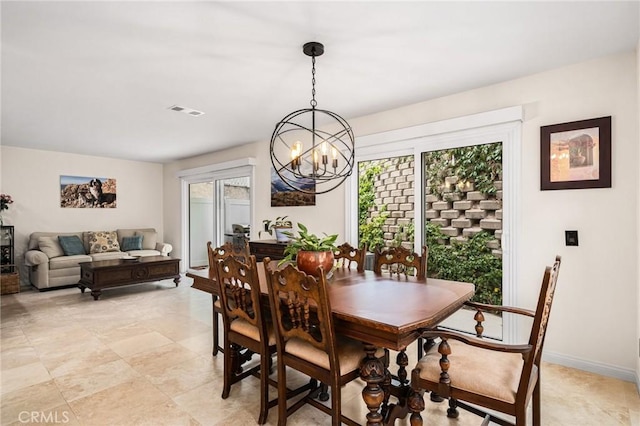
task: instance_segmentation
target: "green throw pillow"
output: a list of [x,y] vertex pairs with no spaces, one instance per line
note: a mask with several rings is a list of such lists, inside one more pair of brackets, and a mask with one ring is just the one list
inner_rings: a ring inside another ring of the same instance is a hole
[[58,240],[66,256],[77,255],[86,255],[86,253],[82,242],[78,236],[74,235],[72,236],[58,236]]
[[142,245],[143,235],[138,235],[140,236],[135,236],[125,237],[122,239],[121,250],[123,251],[142,250]]

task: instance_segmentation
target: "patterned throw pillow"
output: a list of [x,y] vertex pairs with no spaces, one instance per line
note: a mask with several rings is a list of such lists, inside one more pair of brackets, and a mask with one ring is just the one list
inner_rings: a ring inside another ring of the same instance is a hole
[[107,252],[120,251],[120,247],[117,238],[117,231],[101,231],[99,232],[89,232],[88,236],[90,251],[89,249],[90,254],[97,253]]
[[142,242],[143,238],[140,234],[140,236],[136,236],[124,237],[122,240],[121,250],[126,252],[134,250],[142,250]]
[[78,236],[74,235],[72,236],[58,236],[58,240],[66,256],[79,255],[86,255],[85,249],[82,242]]

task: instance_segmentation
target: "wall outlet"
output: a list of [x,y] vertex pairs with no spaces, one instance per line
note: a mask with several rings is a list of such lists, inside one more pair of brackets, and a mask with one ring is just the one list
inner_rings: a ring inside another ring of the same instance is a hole
[[576,230],[566,230],[565,233],[565,240],[566,246],[578,246],[578,231]]

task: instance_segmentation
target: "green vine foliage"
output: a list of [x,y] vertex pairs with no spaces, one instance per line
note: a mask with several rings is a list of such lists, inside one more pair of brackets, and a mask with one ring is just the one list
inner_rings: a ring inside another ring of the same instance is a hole
[[359,204],[359,208],[358,212],[359,216],[359,224],[360,226],[364,225],[367,221],[370,209],[375,206],[375,179],[382,171],[382,166],[379,161],[371,161],[369,162],[363,162],[359,163],[359,196],[358,200]]
[[[502,144],[499,142],[487,144],[456,148],[429,152],[424,154],[425,170],[425,177],[432,194],[442,196],[444,191],[445,177],[457,177],[459,182],[469,182],[474,184],[475,190],[489,195],[496,194],[495,180],[501,180],[502,170]],[[451,191],[455,193],[461,191],[457,185]]]
[[502,304],[502,261],[491,254],[491,249],[487,247],[487,242],[494,238],[491,234],[484,232],[477,233],[466,242],[454,242],[450,245],[444,245],[440,242],[449,238],[441,232],[440,227],[431,223],[426,224],[426,243],[429,248],[428,267],[428,276],[449,280],[474,283],[476,287],[473,300],[477,302],[500,305]]
[[389,213],[386,209],[386,205],[379,206],[379,215],[372,218],[359,226],[359,242],[367,247],[369,251],[373,251],[374,249],[384,247],[385,245],[383,226],[388,218]]
[[[376,205],[375,182],[376,178],[384,170],[380,161],[371,161],[359,163],[359,196],[358,200],[359,204],[358,216],[359,228],[359,243],[367,246],[371,250],[385,245],[383,227],[389,214],[386,210],[386,205]],[[376,209],[380,214],[369,219],[370,211]]]

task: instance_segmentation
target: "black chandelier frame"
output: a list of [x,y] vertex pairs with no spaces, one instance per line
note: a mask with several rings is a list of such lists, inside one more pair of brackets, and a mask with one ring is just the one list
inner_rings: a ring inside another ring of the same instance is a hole
[[[353,171],[355,160],[355,139],[351,127],[345,119],[332,111],[316,108],[315,91],[315,57],[324,53],[324,46],[316,41],[303,45],[303,52],[312,58],[312,91],[311,108],[300,109],[289,114],[277,123],[271,138],[270,147],[271,161],[275,171],[283,182],[292,189],[308,194],[324,194],[340,186]],[[294,135],[300,132],[310,136],[311,142],[298,152],[295,145],[301,143]],[[327,129],[340,128],[335,132],[316,128],[316,121],[324,122],[328,119],[334,122],[322,127]],[[285,151],[291,156],[280,157],[275,153]],[[315,184],[311,190],[311,181]]]

